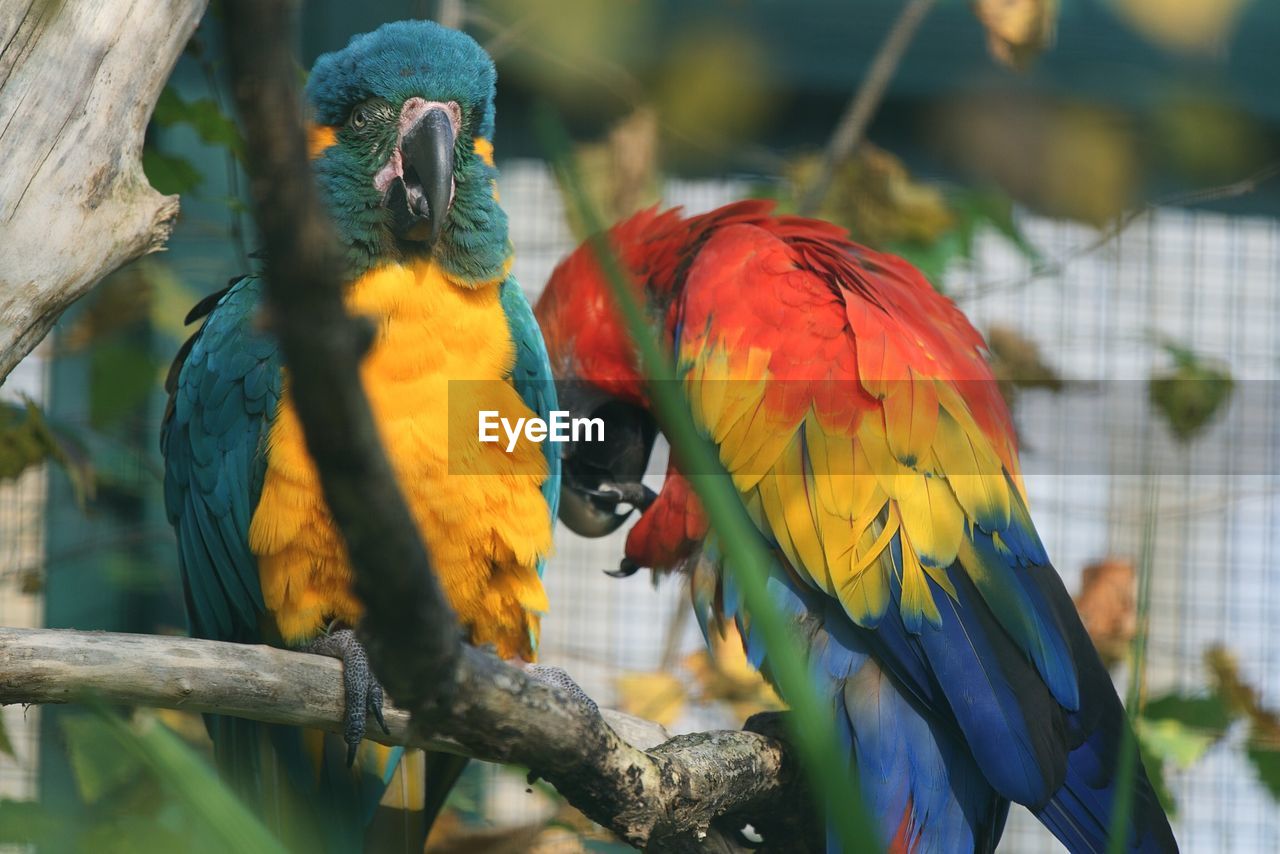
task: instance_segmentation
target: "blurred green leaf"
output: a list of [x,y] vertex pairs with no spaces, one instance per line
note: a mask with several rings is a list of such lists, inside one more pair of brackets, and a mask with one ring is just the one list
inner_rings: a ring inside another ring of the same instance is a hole
[[235,122],[225,114],[212,98],[203,98],[187,101],[170,86],[166,86],[162,91],[151,120],[161,127],[186,125],[193,129],[204,143],[228,149],[238,157],[243,153],[243,142]]
[[9,736],[3,715],[0,715],[0,753],[8,756],[16,760],[16,754],[13,745]]
[[143,170],[149,182],[156,191],[164,195],[185,194],[197,190],[203,182],[204,176],[189,160],[179,156],[167,154],[158,150],[154,146],[148,145],[144,149],[142,159]]
[[1217,739],[1217,735],[1193,728],[1171,718],[1157,719],[1138,718],[1135,723],[1140,740],[1151,753],[1164,760],[1171,761],[1181,768],[1188,768],[1202,757]]
[[124,814],[96,824],[83,834],[80,841],[80,849],[98,854],[137,854],[141,852],[172,852],[213,851],[218,850],[192,839],[188,827],[170,827],[156,816],[140,814]]
[[176,735],[163,726],[153,714],[139,714],[132,725],[107,712],[99,718],[133,759],[142,763],[155,778],[164,792],[177,800],[201,824],[214,847],[237,852],[284,852],[283,846],[217,776],[211,767]]
[[983,225],[994,229],[1017,247],[1022,254],[1032,261],[1039,261],[1040,252],[1026,237],[1015,221],[1013,201],[1009,196],[999,191],[984,189],[965,189],[949,194],[948,201],[957,217],[958,229],[964,237],[964,258],[972,259],[974,236]]
[[1280,799],[1280,750],[1273,749],[1252,744],[1247,750],[1247,754],[1257,773],[1260,781],[1268,790],[1273,798]]
[[157,385],[158,363],[144,342],[123,338],[103,343],[91,350],[89,412],[92,425],[100,428],[111,424],[126,415],[140,411]]
[[3,799],[0,803],[0,845],[19,844],[34,844],[51,851],[61,849],[56,842],[64,837],[65,823],[41,804],[33,801],[22,801]]
[[1152,750],[1143,732],[1142,728],[1138,726],[1137,731],[1138,752],[1144,768],[1160,803],[1171,818],[1177,814],[1177,803],[1165,780],[1164,768],[1165,764],[1164,757]]
[[1173,434],[1181,441],[1189,441],[1199,435],[1229,400],[1235,383],[1225,367],[1205,360],[1186,347],[1167,341],[1163,346],[1174,360],[1174,369],[1158,373],[1150,379],[1148,389],[1151,402],[1164,416]]
[[88,715],[64,716],[60,721],[66,741],[68,755],[79,794],[89,805],[98,802],[104,795],[115,792],[124,787],[141,773],[141,762],[127,752],[114,731],[102,718]]
[[99,570],[100,576],[107,580],[114,588],[139,592],[145,591],[162,592],[172,583],[172,568],[159,566],[154,563],[141,559],[128,551],[119,551],[109,553],[100,559]]
[[1214,694],[1193,696],[1178,694],[1166,694],[1145,704],[1143,711],[1143,717],[1151,721],[1170,720],[1185,726],[1208,731],[1223,733],[1232,724],[1233,716],[1221,696]]

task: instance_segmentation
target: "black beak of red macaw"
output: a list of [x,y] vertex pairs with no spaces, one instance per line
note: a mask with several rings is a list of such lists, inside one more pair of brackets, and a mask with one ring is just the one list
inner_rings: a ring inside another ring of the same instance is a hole
[[393,162],[398,158],[399,172],[393,175],[386,190],[383,203],[391,215],[391,227],[396,236],[403,240],[434,245],[440,234],[454,193],[454,166],[455,120],[447,106],[428,105],[424,111],[420,100],[415,99],[406,103],[401,113],[403,130]]
[[635,509],[644,512],[656,497],[654,491],[641,483],[653,448],[657,432],[655,420],[643,408],[628,402],[597,394],[578,383],[562,383],[558,385],[560,404],[574,417],[600,418],[604,423],[603,440],[566,444],[562,454],[563,470],[559,518],[569,529],[582,536],[602,537],[618,529]]

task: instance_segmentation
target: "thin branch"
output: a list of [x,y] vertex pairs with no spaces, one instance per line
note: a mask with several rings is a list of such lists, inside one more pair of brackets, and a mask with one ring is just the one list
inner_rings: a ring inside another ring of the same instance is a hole
[[[382,743],[448,751],[488,761],[522,764],[550,781],[573,803],[593,818],[617,816],[604,823],[637,845],[664,845],[666,850],[697,849],[696,838],[717,816],[762,814],[765,820],[793,797],[794,766],[780,740],[753,732],[711,732],[671,737],[655,723],[611,710],[598,712],[484,653],[467,647],[459,671],[459,685],[469,692],[438,731],[425,734],[404,710],[388,707],[385,715],[390,735],[373,728],[368,737]],[[341,733],[344,701],[340,663],[335,659],[274,648],[185,638],[67,630],[0,628],[0,704],[41,704],[89,701],[220,714]]]
[[972,299],[1006,290],[1015,290],[1032,284],[1040,279],[1061,275],[1069,265],[1101,250],[1120,237],[1134,223],[1164,207],[1190,207],[1248,196],[1280,175],[1280,162],[1272,162],[1241,179],[1220,185],[1169,194],[1122,213],[1110,224],[1098,232],[1095,237],[1055,259],[1036,261],[1025,274],[1002,280],[976,284],[967,290],[951,294],[955,300]]
[[819,209],[831,183],[835,170],[851,156],[863,139],[866,130],[919,26],[934,4],[935,0],[909,0],[894,23],[869,67],[863,82],[847,106],[829,142],[817,175],[801,196],[797,211],[803,215],[811,215]]

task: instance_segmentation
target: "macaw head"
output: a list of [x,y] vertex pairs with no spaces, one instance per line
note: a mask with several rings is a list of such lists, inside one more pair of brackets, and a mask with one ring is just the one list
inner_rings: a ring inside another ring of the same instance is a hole
[[[535,307],[556,379],[560,405],[574,417],[601,418],[605,424],[603,441],[566,444],[563,449],[562,487],[559,519],[581,536],[599,537],[618,529],[636,507],[634,501],[657,435],[636,350],[614,303],[608,281],[591,245],[586,243],[561,262],[553,272]],[[648,308],[653,333],[669,343],[672,327],[669,316],[686,236],[677,210],[662,214],[649,209],[611,228],[609,239],[637,294]]]
[[506,217],[495,200],[492,149],[496,71],[490,58],[472,37],[427,21],[401,21],[353,38],[344,49],[318,57],[305,90],[314,117],[309,140],[314,169],[356,272],[388,262],[429,256],[459,281],[488,281],[498,276],[510,253]]

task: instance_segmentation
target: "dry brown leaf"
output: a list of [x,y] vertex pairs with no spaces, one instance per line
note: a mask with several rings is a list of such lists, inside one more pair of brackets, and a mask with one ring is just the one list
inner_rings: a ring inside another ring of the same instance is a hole
[[1205,663],[1217,691],[1224,699],[1233,712],[1247,717],[1250,722],[1250,737],[1258,745],[1270,750],[1280,750],[1280,714],[1264,705],[1259,691],[1247,682],[1241,673],[1238,661],[1224,646],[1214,646],[1205,651]]
[[[896,243],[931,244],[954,225],[954,218],[942,193],[936,186],[916,180],[896,156],[865,141],[848,160],[836,169],[818,216],[845,226],[861,242],[876,248],[887,248]],[[787,178],[793,187],[808,187],[815,178],[821,161],[821,155],[809,155],[795,160],[787,167]]]
[[1087,566],[1083,571],[1080,592],[1075,601],[1082,620],[1104,664],[1110,669],[1125,658],[1137,629],[1136,573],[1133,564],[1127,560],[1116,558],[1107,558]]
[[1025,70],[1035,58],[1053,43],[1058,12],[1058,0],[973,0],[973,12],[987,31],[989,53],[998,61],[1015,70]]
[[[642,107],[616,124],[602,141],[577,145],[575,153],[582,185],[594,209],[604,223],[617,222],[642,209],[661,201],[661,181],[658,164],[658,124],[656,114],[652,108]],[[573,233],[580,238],[587,237],[585,228],[572,210],[567,212]]]
[[700,650],[685,657],[684,666],[691,674],[699,687],[698,699],[702,701],[719,701],[729,704],[737,718],[743,720],[758,712],[780,710],[785,706],[772,688],[746,658],[740,636],[733,624],[727,624],[723,636],[711,633],[711,650]]
[[623,674],[616,679],[620,709],[628,713],[667,726],[673,723],[683,710],[687,697],[686,689],[680,679],[673,674],[662,672],[639,672]]
[[1203,54],[1215,54],[1222,50],[1233,31],[1247,0],[1112,0],[1113,4],[1130,23],[1149,40],[1168,48],[1186,53]]
[[1094,105],[1053,101],[1028,95],[1005,94],[954,100],[942,109],[937,143],[955,151],[965,169],[972,171],[978,180],[996,181],[1008,194],[1047,215],[1080,220],[1103,227],[1134,204],[1144,174],[1137,129],[1131,115]]
[[713,27],[679,28],[666,53],[653,92],[654,103],[662,119],[665,142],[676,156],[722,166],[725,152],[750,137],[779,102],[772,95],[771,83],[776,77],[768,70],[765,49],[751,33],[734,29],[726,20]]
[[1001,325],[993,325],[988,328],[986,338],[990,354],[989,363],[1002,395],[1010,408],[1014,407],[1019,389],[1037,388],[1060,392],[1063,385],[1061,377],[1044,360],[1037,344],[1014,328]]

